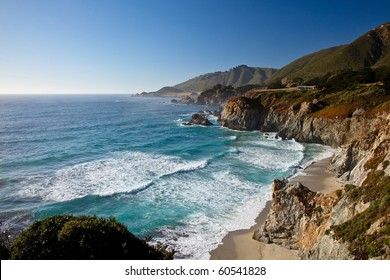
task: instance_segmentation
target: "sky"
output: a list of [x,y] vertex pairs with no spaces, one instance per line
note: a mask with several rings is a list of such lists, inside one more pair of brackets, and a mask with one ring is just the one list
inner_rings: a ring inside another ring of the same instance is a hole
[[205,73],[228,70],[238,65],[280,68],[304,55],[326,48],[349,43],[366,32],[390,20],[390,0],[333,0],[321,1],[297,0],[293,1],[281,0],[65,0],[0,0],[0,93],[136,93],[144,91],[154,91],[164,86],[171,86]]

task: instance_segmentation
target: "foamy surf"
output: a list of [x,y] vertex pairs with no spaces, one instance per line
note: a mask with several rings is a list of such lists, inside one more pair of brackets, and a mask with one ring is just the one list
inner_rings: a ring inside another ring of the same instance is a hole
[[114,154],[111,158],[79,164],[74,166],[57,171],[54,175],[44,180],[39,180],[39,178],[32,178],[23,184],[26,185],[17,193],[21,196],[26,197],[33,197],[38,196],[47,201],[65,201],[74,199],[89,195],[107,196],[119,193],[135,193],[146,189],[152,186],[154,181],[162,177],[181,172],[188,172],[207,167],[207,160],[195,161],[187,161],[177,157],[158,154],[150,154],[139,152],[125,152]]
[[[223,237],[230,231],[247,228],[253,225],[257,216],[265,206],[265,202],[270,199],[270,193],[268,187],[255,184],[244,180],[229,172],[220,172],[211,179],[206,180],[198,179],[199,181],[190,184],[184,190],[181,186],[181,196],[176,198],[191,204],[197,203],[198,207],[206,210],[196,212],[189,215],[184,220],[180,221],[180,225],[174,227],[166,226],[156,229],[160,236],[154,239],[154,243],[158,241],[168,245],[177,251],[175,258],[182,259],[209,259],[210,255],[209,252],[217,247],[220,243]],[[230,196],[226,197],[226,193],[236,193],[239,188],[241,195]],[[179,182],[171,182],[168,184],[179,187]],[[195,197],[192,193],[196,193]]]

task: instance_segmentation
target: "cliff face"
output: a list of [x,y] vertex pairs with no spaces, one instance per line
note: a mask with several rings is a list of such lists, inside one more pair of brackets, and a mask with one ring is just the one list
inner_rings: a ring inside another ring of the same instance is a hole
[[236,97],[231,99],[225,106],[221,113],[221,124],[232,129],[237,130],[256,130],[260,128],[266,116],[266,111],[258,100],[245,97]]
[[213,106],[220,105],[226,103],[229,98],[237,95],[236,91],[235,90],[232,86],[224,86],[219,84],[210,89],[204,91],[200,93],[198,97],[196,99],[195,104],[200,105],[204,105]]
[[254,238],[267,243],[274,243],[293,249],[300,249],[302,259],[347,259],[390,258],[390,169],[390,114],[386,111],[369,116],[360,114],[358,110],[346,117],[322,117],[318,112],[324,109],[324,103],[314,98],[310,101],[292,102],[290,106],[275,106],[274,99],[263,100],[259,97],[251,99],[239,98],[230,100],[221,113],[222,125],[235,129],[273,131],[283,138],[293,138],[298,141],[319,143],[339,147],[332,161],[331,169],[350,184],[336,194],[321,194],[312,192],[302,185],[294,185],[284,181],[275,181],[273,188],[272,208],[263,226],[255,232]]
[[[311,259],[352,259],[353,257],[345,244],[328,237],[325,233],[329,226],[329,221],[332,216],[334,207],[337,203],[337,198],[334,194],[330,195],[313,192],[304,186],[298,183],[294,185],[284,181],[275,180],[273,187],[273,196],[271,209],[265,222],[254,234],[254,239],[267,243],[274,243],[291,249],[300,250],[302,258]],[[323,244],[319,247],[316,240],[320,240]],[[312,252],[314,247],[317,248],[315,256]]]

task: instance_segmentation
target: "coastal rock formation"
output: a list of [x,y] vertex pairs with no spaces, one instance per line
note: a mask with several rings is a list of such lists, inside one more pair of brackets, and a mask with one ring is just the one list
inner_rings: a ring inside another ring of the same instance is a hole
[[261,103],[260,99],[253,99],[249,98],[242,96],[244,97],[237,97],[231,98],[223,109],[221,113],[221,125],[228,127],[235,130],[255,130],[260,129],[265,117],[266,112]]
[[[389,235],[385,233],[390,227],[390,206],[389,202],[390,174],[390,130],[390,115],[386,114],[379,115],[374,118],[355,118],[335,120],[305,118],[304,114],[301,120],[285,120],[291,127],[283,125],[285,135],[294,136],[301,140],[341,146],[332,160],[332,169],[340,176],[351,183],[345,187],[343,191],[329,195],[311,192],[302,185],[292,185],[286,182],[275,181],[273,191],[272,208],[263,226],[255,232],[254,238],[263,242],[274,243],[290,248],[300,250],[301,259],[360,259],[375,258],[386,259],[390,258],[390,248],[384,240],[390,240]],[[282,125],[281,119],[273,118],[279,122],[275,126]],[[306,121],[311,123],[307,131]]]
[[178,103],[183,104],[190,105],[195,104],[195,100],[191,97],[188,95],[184,96],[178,101]]
[[193,114],[191,119],[188,123],[184,123],[184,125],[198,125],[207,126],[211,126],[213,125],[208,119],[205,114],[202,114],[196,113],[194,114]]
[[224,86],[220,84],[218,84],[212,88],[202,92],[197,98],[196,100],[196,104],[199,105],[206,105],[211,106],[220,105],[226,103],[229,98],[238,95],[233,87],[234,86]]
[[[220,124],[236,130],[257,130],[275,132],[283,139],[294,139],[302,142],[319,143],[338,148],[329,168],[347,183],[342,190],[329,194],[314,193],[302,185],[275,180],[273,187],[272,207],[263,226],[255,232],[254,238],[262,242],[273,243],[292,249],[299,249],[301,259],[390,259],[390,238],[388,233],[390,228],[390,114],[384,109],[389,104],[380,105],[375,99],[378,88],[373,87],[374,90],[357,88],[356,94],[362,94],[363,100],[367,100],[364,94],[374,94],[372,105],[366,105],[365,113],[353,114],[360,107],[354,104],[330,103],[326,94],[316,91],[310,95],[297,92],[254,92],[241,97],[232,97],[222,110]],[[337,94],[342,97],[347,96],[347,101],[356,93],[342,92]],[[381,95],[383,99],[388,99],[388,95]]]
[[330,195],[322,194],[311,191],[300,183],[290,184],[285,180],[281,181],[276,179],[273,185],[273,193],[271,209],[265,222],[254,234],[254,239],[267,243],[275,243],[291,249],[299,249],[303,250],[312,248],[317,238],[325,232],[324,217],[329,217],[333,207],[336,202],[336,198]]

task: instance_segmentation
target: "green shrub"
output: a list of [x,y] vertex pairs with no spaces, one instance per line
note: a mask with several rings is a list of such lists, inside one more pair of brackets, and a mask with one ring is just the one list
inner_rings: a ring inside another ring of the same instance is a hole
[[337,198],[340,199],[342,197],[343,193],[344,192],[340,189],[336,191]]
[[117,259],[172,259],[174,252],[168,252],[165,247],[156,248],[149,245],[143,240],[137,238],[121,223],[117,222],[112,216],[108,219],[91,216],[77,216],[65,215],[51,217],[35,222],[18,237],[14,241],[11,246],[11,259]]
[[3,240],[0,240],[0,258],[1,260],[5,260],[9,258],[9,251],[7,247],[4,243]]
[[377,69],[376,70],[375,72],[377,80],[381,81],[382,82],[385,89],[389,94],[390,92],[390,67],[388,66],[386,67],[381,67]]
[[353,185],[345,185],[346,196],[353,201],[359,201],[370,204],[368,208],[355,216],[350,220],[338,225],[332,227],[336,239],[340,239],[349,242],[349,249],[356,259],[365,259],[377,257],[385,254],[390,242],[390,220],[387,218],[381,222],[381,227],[376,231],[370,234],[367,233],[368,229],[377,221],[382,218],[390,216],[390,176],[386,175],[382,170],[377,170],[369,173],[366,179],[360,188]]

